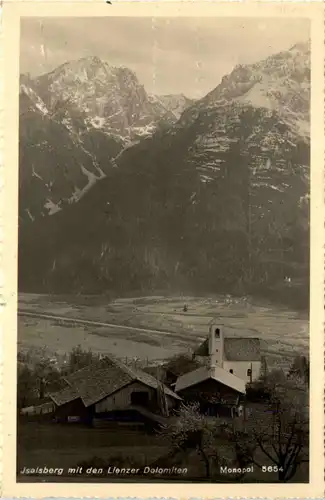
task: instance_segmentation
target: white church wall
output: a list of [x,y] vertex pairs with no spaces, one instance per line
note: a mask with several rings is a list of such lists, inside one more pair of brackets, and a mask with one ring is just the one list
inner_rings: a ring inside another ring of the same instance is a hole
[[250,376],[247,371],[252,368],[252,381],[257,380],[260,374],[261,366],[261,361],[252,361],[254,362],[246,361],[223,361],[223,368],[227,371],[233,370],[233,374],[238,377],[245,381],[250,382]]

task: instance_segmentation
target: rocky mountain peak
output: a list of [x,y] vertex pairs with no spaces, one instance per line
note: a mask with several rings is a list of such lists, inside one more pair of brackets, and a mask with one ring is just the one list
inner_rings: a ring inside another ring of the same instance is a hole
[[178,94],[171,94],[156,96],[157,99],[170,111],[174,114],[177,119],[179,119],[184,110],[194,103],[194,99],[191,99],[187,97],[182,93]]
[[308,142],[309,134],[310,71],[310,48],[308,43],[297,44],[290,49],[270,56],[259,62],[245,65],[241,64],[235,66],[231,73],[223,77],[219,85],[187,110],[181,120],[185,123],[195,123],[202,110],[210,109],[211,111],[220,109],[224,106],[234,106],[239,110],[249,106],[255,109],[263,109],[269,112],[276,112],[284,123],[291,127],[293,134],[303,136]]
[[127,141],[132,141],[153,133],[161,119],[171,123],[176,122],[176,117],[158,99],[154,102],[150,100],[143,85],[139,81],[135,73],[127,67],[120,67],[114,66],[96,56],[92,56],[65,63],[51,72],[34,79],[30,85],[50,111],[55,109],[63,102],[67,112],[79,113],[84,114],[89,125],[110,135],[114,134]]
[[300,53],[301,54],[309,54],[310,57],[311,45],[311,41],[309,38],[307,41],[301,42],[296,43],[295,45],[290,48],[290,51],[296,51]]

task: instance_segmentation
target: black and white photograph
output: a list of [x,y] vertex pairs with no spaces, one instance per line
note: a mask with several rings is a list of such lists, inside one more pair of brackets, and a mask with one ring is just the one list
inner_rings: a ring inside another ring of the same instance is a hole
[[37,17],[37,7],[32,17],[22,17],[20,23],[18,276],[16,481],[20,483],[223,483],[309,483],[310,435],[310,324],[311,23],[307,17],[109,17]]

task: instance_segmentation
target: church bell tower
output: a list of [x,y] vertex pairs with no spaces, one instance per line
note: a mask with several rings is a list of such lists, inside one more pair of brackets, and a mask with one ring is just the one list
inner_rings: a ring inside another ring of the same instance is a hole
[[213,367],[218,366],[222,368],[223,367],[224,351],[224,345],[223,326],[213,323],[210,325],[209,336],[209,348],[210,366]]

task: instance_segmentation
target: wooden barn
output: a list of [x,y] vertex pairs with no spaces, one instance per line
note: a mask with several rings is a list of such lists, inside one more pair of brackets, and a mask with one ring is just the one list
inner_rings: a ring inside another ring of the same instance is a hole
[[95,420],[116,421],[146,423],[150,421],[154,423],[162,423],[161,417],[166,418],[172,409],[175,409],[181,400],[181,397],[165,386],[150,374],[126,365],[119,360],[109,357],[105,357],[99,361],[70,375],[65,377],[66,387],[60,391],[50,395],[56,407],[55,414],[58,421],[67,422],[77,421],[91,424]]
[[175,386],[175,390],[182,398],[187,403],[195,402],[199,403],[201,412],[208,415],[215,416],[235,416],[236,412],[244,400],[245,394],[245,382],[239,378],[220,367],[215,366],[209,367],[202,367],[185,374],[178,378]]

